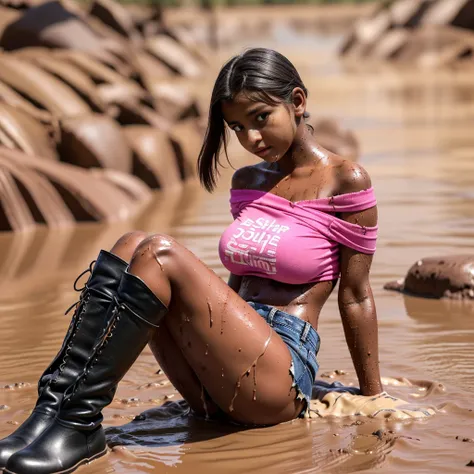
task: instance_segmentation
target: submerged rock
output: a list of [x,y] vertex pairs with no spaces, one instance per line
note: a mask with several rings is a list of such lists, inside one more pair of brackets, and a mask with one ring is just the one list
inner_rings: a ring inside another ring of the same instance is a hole
[[399,291],[404,293],[423,297],[432,298],[469,299],[474,300],[474,255],[452,255],[454,256],[436,257],[425,258],[418,261],[409,269],[405,278],[385,284],[383,289]]

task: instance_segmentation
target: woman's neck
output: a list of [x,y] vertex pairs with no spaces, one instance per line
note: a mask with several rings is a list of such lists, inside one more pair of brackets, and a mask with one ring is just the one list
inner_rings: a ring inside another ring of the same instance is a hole
[[286,174],[291,174],[295,169],[311,166],[322,161],[326,161],[328,157],[326,150],[319,146],[311,132],[305,123],[301,123],[298,127],[293,143],[287,153],[279,160],[275,163],[280,171]]

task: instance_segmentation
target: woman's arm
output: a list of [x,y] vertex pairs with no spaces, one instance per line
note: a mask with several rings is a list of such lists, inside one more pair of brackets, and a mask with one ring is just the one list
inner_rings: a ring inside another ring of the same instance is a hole
[[[362,395],[373,395],[384,391],[380,379],[378,344],[378,329],[376,309],[369,280],[369,273],[372,261],[372,255],[364,254],[341,245],[340,261],[341,267],[341,276],[339,285],[338,302],[346,339],[358,378]],[[363,168],[353,164],[350,168],[343,192],[352,192],[367,189],[371,186],[370,178]],[[367,227],[377,226],[377,206],[363,211],[341,214],[342,219],[354,224]]]
[[369,273],[372,257],[344,247],[341,251],[341,277],[338,296],[339,307],[347,343],[353,361],[360,385],[362,395],[374,395],[383,391],[380,377],[378,347],[378,328],[376,310],[369,279]]
[[228,286],[234,290],[237,294],[239,292],[242,279],[242,276],[240,276],[230,273],[228,281]]

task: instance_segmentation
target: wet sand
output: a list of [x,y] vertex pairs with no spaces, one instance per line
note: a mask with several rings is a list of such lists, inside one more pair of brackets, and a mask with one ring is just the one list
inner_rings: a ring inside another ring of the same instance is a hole
[[[417,74],[390,70],[347,72],[333,55],[341,37],[336,34],[322,36],[308,31],[300,35],[281,24],[268,37],[244,45],[243,41],[220,53],[207,79],[195,87],[203,103],[207,99],[216,70],[223,60],[246,45],[272,46],[287,54],[295,62],[310,92],[309,111],[319,117],[334,116],[356,132],[361,142],[361,162],[370,172],[379,202],[380,236],[371,279],[379,316],[381,364],[386,392],[415,404],[436,408],[436,414],[425,420],[398,422],[359,417],[300,420],[270,428],[244,429],[206,422],[186,416],[186,409],[147,348],[120,385],[113,404],[104,412],[112,453],[78,471],[86,473],[187,473],[308,473],[317,472],[350,473],[364,470],[382,473],[452,473],[473,472],[467,465],[474,457],[474,404],[471,399],[474,386],[474,306],[468,302],[424,300],[382,290],[384,283],[402,276],[413,261],[426,256],[471,253],[474,234],[474,135],[471,130],[474,116],[474,87],[471,74],[461,71]],[[227,276],[217,257],[218,236],[230,220],[227,187],[232,169],[226,170],[216,194],[208,195],[190,184],[181,196],[157,195],[147,217],[113,227],[89,225],[61,233],[42,230],[29,235],[0,235],[0,437],[8,434],[26,418],[36,399],[36,380],[58,349],[71,318],[62,314],[78,297],[71,287],[76,276],[85,269],[101,247],[109,248],[120,233],[132,228],[169,232],[190,248],[222,277]],[[345,343],[334,293],[320,317],[321,350],[319,379],[354,384],[356,379]],[[253,161],[233,144],[231,159],[236,167]],[[151,410],[152,417],[119,429],[145,410]]]

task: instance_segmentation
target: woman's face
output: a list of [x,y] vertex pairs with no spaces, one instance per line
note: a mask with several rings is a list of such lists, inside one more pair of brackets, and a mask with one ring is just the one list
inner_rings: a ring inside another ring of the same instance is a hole
[[293,104],[280,103],[276,105],[271,105],[248,97],[251,95],[240,92],[233,100],[222,103],[222,110],[226,123],[235,133],[242,146],[251,153],[270,163],[275,162],[284,156],[291,146],[294,140],[297,128]]

